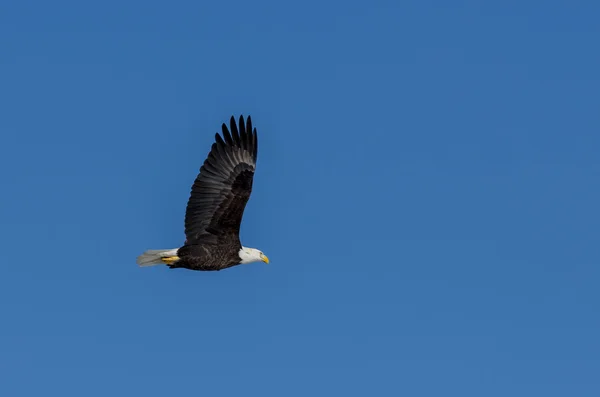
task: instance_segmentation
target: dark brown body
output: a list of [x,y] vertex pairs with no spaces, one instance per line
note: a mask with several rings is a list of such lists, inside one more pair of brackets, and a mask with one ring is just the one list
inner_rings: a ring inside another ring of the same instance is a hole
[[186,244],[178,250],[179,260],[168,266],[172,268],[184,268],[192,270],[211,271],[224,269],[240,264],[239,252],[242,247],[239,238],[240,226],[245,208],[251,194],[258,150],[257,134],[249,116],[245,123],[243,117],[239,117],[239,125],[232,116],[229,130],[224,123],[222,127],[223,138],[219,134],[215,134],[215,141],[192,187],[186,210],[185,221]]
[[242,245],[238,242],[236,247],[235,243],[224,245],[185,245],[178,250],[178,254],[179,260],[168,266],[171,268],[185,268],[190,270],[203,271],[216,271],[239,265],[241,260],[238,253]]

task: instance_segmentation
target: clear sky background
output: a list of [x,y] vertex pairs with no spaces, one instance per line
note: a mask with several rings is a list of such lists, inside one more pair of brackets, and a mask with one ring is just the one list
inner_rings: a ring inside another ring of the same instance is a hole
[[[7,1],[0,6],[0,128],[2,187],[0,214],[0,394],[4,396],[545,396],[600,396],[600,248],[600,93],[600,4],[596,1],[302,1],[188,1],[142,1]],[[272,264],[259,263],[211,273],[136,267],[135,258],[147,248],[176,248],[184,242],[183,216],[191,185],[220,125],[232,115],[251,114],[260,139],[258,170],[241,231],[243,244],[264,250]]]

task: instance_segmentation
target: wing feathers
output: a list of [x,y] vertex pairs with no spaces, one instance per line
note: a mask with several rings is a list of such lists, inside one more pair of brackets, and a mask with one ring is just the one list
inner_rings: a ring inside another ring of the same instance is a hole
[[187,244],[196,244],[200,241],[214,243],[223,236],[235,236],[230,238],[238,239],[239,228],[245,207],[251,193],[254,172],[256,167],[257,151],[257,135],[256,128],[252,129],[252,122],[249,115],[245,123],[242,115],[237,125],[233,116],[231,116],[229,129],[225,123],[222,124],[222,137],[217,133],[208,155],[192,187],[186,210],[185,224]]
[[[230,126],[233,140],[236,146],[239,146],[239,140],[240,142],[239,136],[238,129],[236,125],[234,117],[232,116],[230,120]],[[244,118],[240,117],[241,122],[240,123],[240,128],[243,132],[244,125],[243,124],[243,119]]]
[[[225,142],[221,136],[217,133],[216,132],[215,137],[216,145],[225,145]],[[215,144],[213,144],[212,148],[216,147],[215,146]]]
[[234,144],[231,136],[227,127],[225,123],[223,123],[222,126],[222,130],[223,136],[227,145],[233,146]]
[[254,148],[253,155],[253,159],[255,163],[257,159],[258,147],[258,141],[257,132],[256,128],[254,128],[253,135],[253,150]]
[[244,142],[245,144],[244,149],[251,153],[253,152],[251,151],[252,145],[252,123],[251,118],[249,115],[246,121],[245,137]]

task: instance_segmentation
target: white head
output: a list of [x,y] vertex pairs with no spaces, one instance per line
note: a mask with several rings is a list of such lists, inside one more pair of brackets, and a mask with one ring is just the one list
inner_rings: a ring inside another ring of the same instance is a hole
[[259,250],[252,248],[242,247],[239,252],[239,256],[241,260],[240,263],[242,264],[246,264],[255,262],[262,261],[268,264],[270,259]]

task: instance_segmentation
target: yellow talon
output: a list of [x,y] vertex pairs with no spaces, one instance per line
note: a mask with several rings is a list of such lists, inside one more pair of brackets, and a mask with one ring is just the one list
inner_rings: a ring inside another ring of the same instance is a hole
[[171,256],[173,257],[163,257],[162,260],[165,264],[170,265],[179,260],[180,258],[176,256]]

